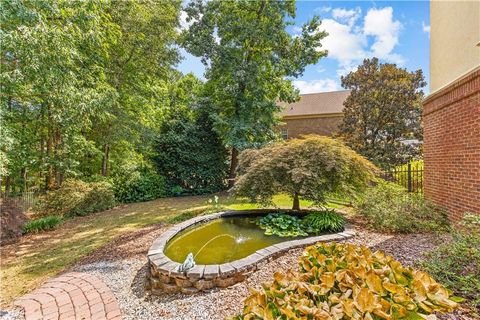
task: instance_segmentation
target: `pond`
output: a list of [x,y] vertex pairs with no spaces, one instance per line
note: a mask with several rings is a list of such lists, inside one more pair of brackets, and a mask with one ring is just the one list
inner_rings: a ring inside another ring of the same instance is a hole
[[164,252],[167,257],[176,262],[182,263],[189,253],[193,253],[196,264],[219,264],[229,262],[243,258],[253,253],[258,250],[272,245],[278,243],[295,239],[264,234],[264,230],[260,229],[257,224],[259,217],[224,217],[202,224],[191,227],[179,233],[168,242]]

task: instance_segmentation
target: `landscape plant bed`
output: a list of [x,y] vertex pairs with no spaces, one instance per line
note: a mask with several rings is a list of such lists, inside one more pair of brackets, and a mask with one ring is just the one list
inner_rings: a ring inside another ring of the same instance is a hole
[[[194,226],[198,226],[221,218],[243,217],[248,218],[259,217],[280,211],[276,209],[262,210],[228,211],[211,214],[190,219],[175,226],[165,232],[153,243],[148,252],[149,274],[149,287],[153,294],[173,293],[178,292],[190,294],[216,287],[227,287],[244,280],[246,276],[282,253],[291,249],[304,246],[318,242],[337,241],[349,238],[354,235],[354,231],[348,224],[341,232],[297,238],[286,237],[284,241],[262,248],[240,259],[223,263],[207,264],[197,264],[192,268],[183,273],[179,271],[180,262],[174,261],[164,253],[169,242],[179,233]],[[312,211],[305,211],[281,210],[281,212],[294,216],[303,217]]]

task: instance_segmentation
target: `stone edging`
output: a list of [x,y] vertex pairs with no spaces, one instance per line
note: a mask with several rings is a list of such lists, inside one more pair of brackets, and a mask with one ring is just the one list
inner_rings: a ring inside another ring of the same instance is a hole
[[218,218],[248,215],[260,215],[279,211],[267,209],[260,210],[226,211],[193,218],[176,225],[169,229],[154,241],[147,254],[149,266],[149,287],[153,294],[172,293],[179,292],[190,294],[216,287],[227,287],[244,280],[246,276],[281,254],[291,249],[322,242],[343,240],[353,237],[355,232],[350,225],[346,225],[344,231],[339,233],[317,236],[296,240],[281,242],[259,250],[244,258],[229,263],[208,265],[197,265],[185,273],[175,271],[180,263],[173,261],[163,253],[167,242],[180,232],[194,225],[207,222]]

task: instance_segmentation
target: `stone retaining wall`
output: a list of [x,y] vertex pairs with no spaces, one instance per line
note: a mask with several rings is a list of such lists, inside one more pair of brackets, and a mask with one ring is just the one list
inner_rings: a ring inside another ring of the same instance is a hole
[[153,294],[172,293],[181,292],[187,294],[191,294],[216,287],[227,287],[244,280],[248,274],[253,272],[284,252],[294,248],[302,247],[320,242],[344,240],[353,236],[355,231],[348,225],[343,232],[332,234],[310,237],[302,239],[282,242],[259,250],[244,258],[229,263],[209,265],[197,265],[185,273],[181,273],[176,271],[180,263],[174,262],[164,254],[164,249],[168,241],[181,231],[194,225],[207,222],[222,217],[227,217],[257,214],[266,214],[272,212],[278,212],[278,210],[247,210],[243,211],[228,211],[197,217],[176,225],[164,233],[153,243],[148,252],[149,274],[149,288]]

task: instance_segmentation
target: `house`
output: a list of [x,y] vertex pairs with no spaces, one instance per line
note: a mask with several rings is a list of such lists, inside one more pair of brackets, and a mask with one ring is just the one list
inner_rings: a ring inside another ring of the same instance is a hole
[[294,103],[282,105],[282,110],[280,114],[283,123],[279,128],[281,135],[284,139],[299,137],[300,135],[315,134],[331,136],[337,132],[342,121],[343,117],[343,104],[349,94],[348,90],[343,91],[327,92],[320,93],[304,94],[300,96],[300,100]]
[[430,21],[431,25],[430,44],[430,93],[423,102],[424,139],[425,197],[445,208],[452,220],[459,221],[465,212],[480,214],[480,1],[430,1]]

